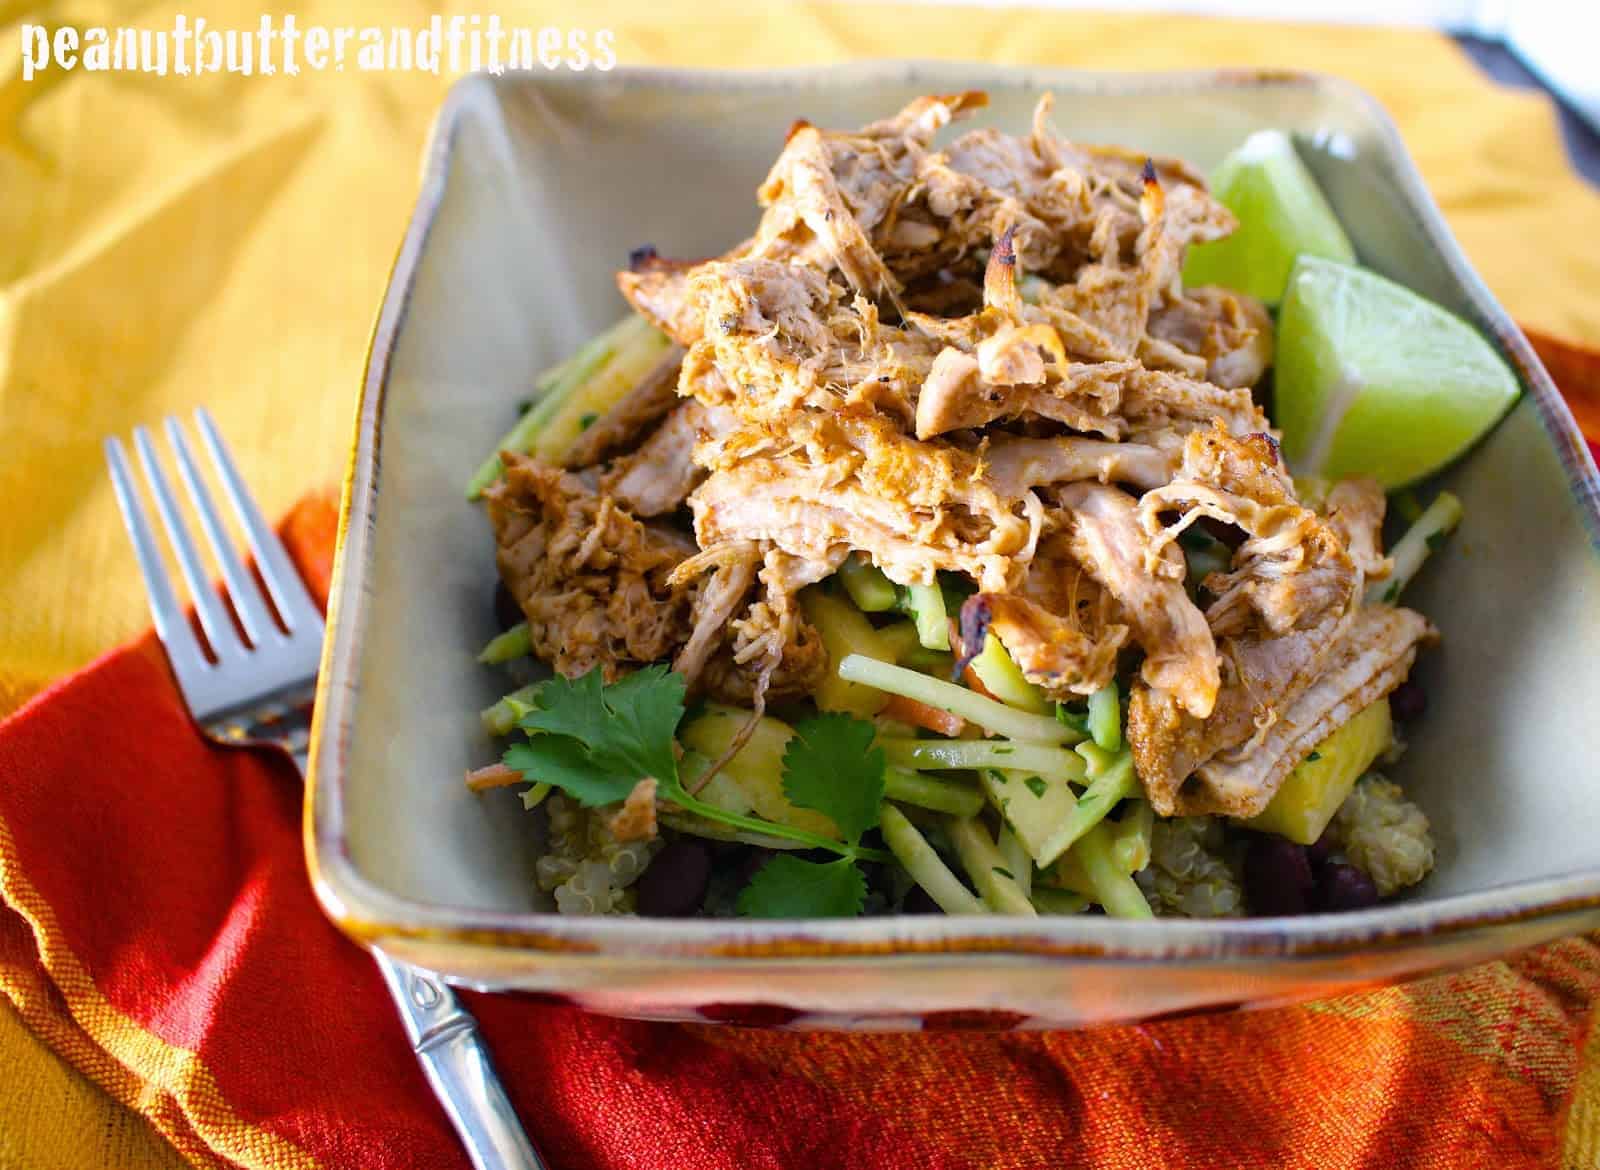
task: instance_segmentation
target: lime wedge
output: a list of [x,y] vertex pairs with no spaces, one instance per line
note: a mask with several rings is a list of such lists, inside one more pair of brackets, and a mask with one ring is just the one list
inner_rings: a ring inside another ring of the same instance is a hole
[[1301,258],[1292,271],[1280,313],[1275,374],[1275,422],[1283,431],[1283,451],[1296,474],[1332,478],[1369,474],[1391,490],[1424,477],[1454,459],[1495,424],[1517,398],[1520,386],[1511,371],[1477,330],[1439,306],[1370,271],[1310,256]]
[[1353,263],[1353,248],[1321,191],[1285,133],[1273,129],[1255,133],[1221,162],[1209,179],[1214,195],[1235,214],[1240,227],[1227,239],[1190,248],[1183,271],[1183,282],[1191,286],[1214,284],[1245,293],[1273,305],[1281,298],[1291,269],[1300,253]]

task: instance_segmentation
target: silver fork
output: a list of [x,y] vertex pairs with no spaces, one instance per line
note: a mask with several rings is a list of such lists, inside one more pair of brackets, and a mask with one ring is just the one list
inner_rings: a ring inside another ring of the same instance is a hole
[[[273,529],[263,519],[207,411],[199,409],[195,415],[202,441],[246,538],[282,629],[230,540],[177,419],[168,417],[164,426],[181,477],[223,576],[223,595],[216,593],[144,426],[134,430],[134,445],[210,651],[209,658],[194,635],[164,566],[120,440],[109,436],[104,444],[115,492],[143,576],[154,622],[191,716],[208,737],[226,746],[282,746],[305,774],[311,707],[324,633],[323,619]],[[525,1134],[500,1083],[475,1021],[441,979],[373,948],[372,953],[398,1009],[414,1052],[477,1170],[547,1170]]]

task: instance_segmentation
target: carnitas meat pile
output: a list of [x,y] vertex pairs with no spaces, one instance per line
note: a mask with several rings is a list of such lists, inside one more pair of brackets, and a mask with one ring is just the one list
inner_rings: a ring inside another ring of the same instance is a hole
[[[670,660],[700,694],[752,706],[806,695],[833,665],[795,597],[859,551],[899,585],[929,584],[944,570],[976,585],[960,616],[967,645],[993,632],[1032,682],[1059,698],[1092,693],[1140,655],[1127,722],[1139,778],[1160,815],[1257,814],[1313,744],[1403,681],[1431,625],[1415,611],[1363,602],[1366,585],[1391,571],[1379,550],[1385,498],[1375,482],[1343,481],[1316,501],[1300,499],[1252,391],[1272,360],[1271,319],[1257,302],[1216,288],[1184,288],[1180,275],[1186,247],[1228,235],[1235,220],[1183,163],[1065,141],[1052,132],[1046,98],[1026,138],[975,128],[936,150],[935,133],[986,103],[981,93],[922,97],[891,118],[848,133],[797,123],[758,195],[763,211],[756,234],[716,260],[678,263],[643,248],[617,280],[630,304],[678,343],[664,363],[583,435],[559,468],[512,454],[490,500],[502,575],[529,620],[534,652],[568,675]],[[1188,583],[1181,538],[1198,524],[1231,547],[1231,565]]]

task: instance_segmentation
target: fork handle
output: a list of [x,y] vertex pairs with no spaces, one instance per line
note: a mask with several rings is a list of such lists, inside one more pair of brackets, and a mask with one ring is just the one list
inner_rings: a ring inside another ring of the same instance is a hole
[[[474,1170],[550,1170],[531,1144],[502,1085],[471,1013],[463,1007],[451,989],[435,976],[373,947],[371,952],[403,1022],[409,1040],[426,1077],[454,1127]],[[307,762],[307,747],[303,740],[292,740],[284,745],[304,776]]]
[[431,974],[403,962],[375,947],[371,951],[404,1021],[408,1037],[425,1074],[450,1119],[475,1170],[549,1170],[530,1143],[501,1084],[474,1020],[449,988]]

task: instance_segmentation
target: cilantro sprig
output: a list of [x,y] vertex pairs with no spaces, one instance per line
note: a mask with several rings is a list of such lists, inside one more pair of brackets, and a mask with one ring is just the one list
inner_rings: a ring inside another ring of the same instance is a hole
[[827,713],[799,722],[784,754],[783,791],[792,804],[821,812],[832,820],[849,841],[858,841],[862,834],[878,824],[884,789],[885,758],[882,749],[874,746],[876,730],[871,723],[840,713]]
[[506,749],[502,761],[530,781],[561,789],[587,807],[622,801],[642,776],[656,779],[658,798],[711,821],[832,852],[839,860],[820,863],[784,855],[768,863],[737,899],[740,912],[761,917],[834,916],[859,913],[866,884],[855,863],[862,860],[890,861],[889,853],[860,844],[862,834],[877,825],[883,798],[885,761],[871,724],[840,714],[825,714],[798,724],[783,759],[783,789],[791,803],[826,815],[839,828],[839,838],[725,810],[689,794],[681,779],[674,736],[685,712],[684,676],[656,664],[606,685],[598,668],[572,680],[557,675],[539,686],[518,725],[527,738]]
[[526,778],[559,787],[586,806],[623,801],[640,778],[653,775],[660,785],[677,785],[677,767],[672,738],[684,709],[685,682],[682,675],[651,666],[606,686],[598,667],[572,681],[557,675],[541,686],[533,697],[533,708],[519,720],[518,726],[531,734],[526,742],[511,746],[502,757],[506,766],[523,772]]
[[[783,790],[792,804],[825,813],[850,843],[857,843],[865,832],[879,824],[884,794],[885,758],[882,749],[874,746],[875,728],[870,723],[839,713],[829,713],[799,722],[783,756]],[[852,917],[860,912],[866,893],[865,878],[848,856],[829,862],[815,862],[784,855],[769,861],[740,893],[736,905],[742,915],[753,917]]]

